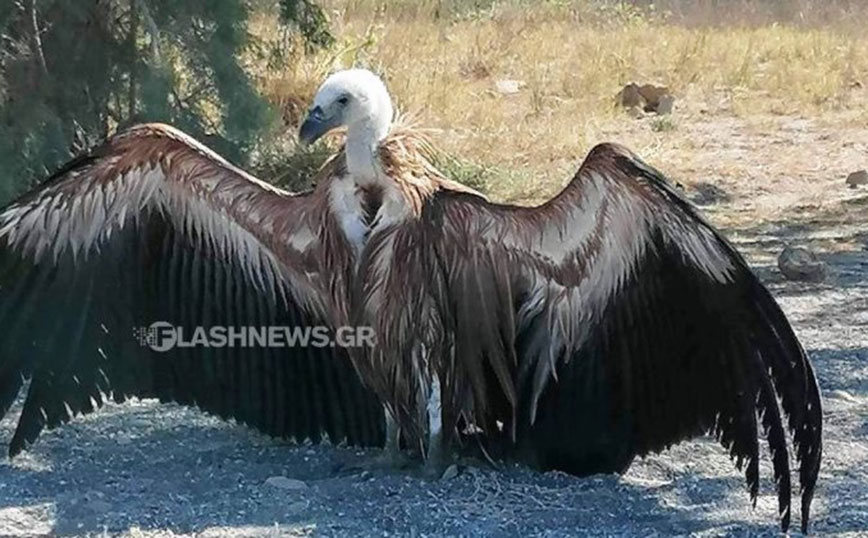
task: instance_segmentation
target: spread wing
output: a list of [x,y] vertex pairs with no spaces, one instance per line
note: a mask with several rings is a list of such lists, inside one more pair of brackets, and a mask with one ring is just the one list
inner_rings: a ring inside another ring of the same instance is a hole
[[[143,125],[114,137],[90,154],[73,162],[25,196],[0,211],[0,385],[0,416],[4,416],[29,378],[26,399],[8,452],[13,456],[35,440],[43,428],[57,426],[75,415],[95,411],[108,396],[120,401],[132,395],[189,404],[257,428],[271,435],[318,441],[326,435],[335,443],[380,444],[383,434],[382,406],[362,385],[343,348],[330,348],[322,337],[305,346],[285,338],[273,346],[263,345],[263,327],[285,327],[301,339],[315,328],[334,329],[341,311],[332,299],[351,264],[344,240],[332,231],[321,195],[290,195],[252,178],[182,133],[163,125]],[[144,330],[157,321],[182,329],[187,343],[194,339],[197,326],[208,332],[209,346],[179,347],[161,353],[144,344],[155,332]],[[260,335],[251,348],[225,338],[253,326]],[[222,326],[225,340],[210,337],[211,329]]]
[[[781,310],[735,249],[666,183],[662,176],[624,148],[603,144],[592,151],[569,186],[557,198],[538,208],[499,206],[464,195],[441,195],[429,205],[417,238],[433,252],[431,296],[451,337],[459,377],[469,378],[490,409],[501,408],[499,420],[510,426],[521,454],[540,466],[581,474],[625,470],[635,456],[662,450],[674,443],[709,432],[715,435],[745,472],[752,500],[758,493],[759,431],[765,432],[771,451],[783,528],[790,520],[790,477],[786,426],[792,433],[802,489],[802,526],[806,528],[821,457],[821,402],[812,366]],[[398,270],[408,272],[414,258],[404,254]],[[511,387],[498,372],[506,367],[512,370]],[[382,334],[397,335],[401,330],[385,328]]]

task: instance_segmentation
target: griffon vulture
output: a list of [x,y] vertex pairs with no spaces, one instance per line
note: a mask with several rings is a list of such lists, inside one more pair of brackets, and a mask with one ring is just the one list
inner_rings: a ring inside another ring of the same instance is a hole
[[822,413],[818,386],[811,364],[779,306],[730,243],[666,182],[662,175],[623,147],[605,143],[594,148],[564,191],[540,207],[501,206],[468,194],[444,191],[429,193],[412,216],[374,231],[364,249],[353,288],[355,324],[374,326],[377,343],[359,363],[376,374],[366,376],[412,442],[426,449],[430,467],[441,468],[449,450],[467,429],[480,432],[484,443],[503,454],[543,469],[556,469],[579,475],[625,471],[635,457],[660,451],[677,442],[710,433],[720,441],[744,473],[753,502],[759,489],[759,435],[764,433],[770,447],[783,530],[790,524],[791,490],[787,428],[800,467],[802,530],[806,530],[822,452]]
[[[0,212],[0,315],[8,330],[0,343],[0,409],[5,415],[26,377],[32,380],[10,451],[16,454],[43,429],[98,406],[106,394],[152,396],[191,404],[283,436],[374,444],[384,443],[383,401],[408,440],[424,445],[431,467],[439,466],[462,431],[478,431],[486,444],[542,469],[559,469],[576,474],[625,471],[633,458],[704,433],[714,433],[745,472],[752,499],[757,498],[760,423],[771,449],[783,528],[790,523],[790,482],[787,428],[792,432],[802,488],[802,525],[805,530],[821,457],[821,412],[818,388],[810,364],[782,312],[736,251],[648,166],[623,148],[605,144],[594,149],[563,193],[537,209],[497,205],[444,179],[424,158],[424,145],[414,136],[388,132],[393,110],[383,83],[369,72],[355,70],[334,74],[322,85],[299,135],[307,143],[340,126],[347,126],[346,148],[323,168],[314,192],[293,196],[258,182],[178,132],[163,126],[142,126],[115,137]],[[158,319],[181,325],[371,325],[378,345],[351,349],[179,349],[160,356],[128,339],[129,330]],[[394,426],[386,442],[396,449]]]
[[27,379],[30,383],[8,454],[12,457],[34,441],[42,430],[98,408],[109,395],[119,402],[133,395],[193,405],[225,418],[231,418],[276,436],[382,446],[385,427],[382,403],[362,382],[342,347],[177,347],[161,354],[135,340],[133,331],[159,321],[194,332],[195,327],[339,327],[347,322],[348,289],[360,252],[372,230],[396,220],[422,197],[443,188],[468,190],[437,175],[416,173],[432,168],[423,157],[423,141],[405,130],[392,128],[392,102],[382,82],[369,71],[353,70],[333,74],[321,87],[301,134],[305,140],[324,128],[347,127],[346,146],[320,170],[315,191],[292,195],[253,178],[181,132],[165,125],[139,125],[106,141],[0,211],[0,417],[5,416]]

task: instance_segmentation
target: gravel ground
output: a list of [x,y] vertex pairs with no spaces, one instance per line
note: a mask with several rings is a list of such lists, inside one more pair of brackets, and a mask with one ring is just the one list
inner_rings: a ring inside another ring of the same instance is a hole
[[[308,536],[578,536],[759,536],[776,534],[775,498],[767,464],[756,509],[752,509],[742,479],[719,445],[704,438],[637,462],[624,477],[603,476],[581,479],[558,473],[537,473],[516,466],[497,470],[464,469],[453,479],[431,482],[400,473],[353,473],[341,470],[371,454],[341,447],[291,445],[274,441],[248,429],[216,420],[190,409],[142,401],[109,407],[42,436],[30,452],[12,462],[0,462],[0,536]],[[862,247],[829,249],[823,256],[832,274],[825,285],[784,283],[771,262],[780,245],[779,230],[765,230],[749,239],[734,234],[791,318],[818,371],[825,402],[825,454],[814,511],[813,528],[816,535],[868,536],[868,253]],[[0,442],[7,444],[14,424],[9,417],[0,423]],[[856,244],[864,245],[866,236],[857,230]],[[293,481],[267,480],[284,475]]]

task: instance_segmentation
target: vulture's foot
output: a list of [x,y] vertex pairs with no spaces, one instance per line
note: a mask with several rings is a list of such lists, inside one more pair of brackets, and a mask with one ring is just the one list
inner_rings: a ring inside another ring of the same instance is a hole
[[344,467],[343,470],[350,473],[358,473],[366,471],[374,472],[379,471],[394,471],[407,469],[415,464],[416,460],[400,449],[400,432],[396,422],[387,411],[386,416],[386,436],[384,449],[377,455],[365,461]]
[[412,456],[399,449],[390,447],[386,447],[381,453],[363,463],[363,467],[367,470],[404,470],[414,465],[415,461]]
[[439,431],[429,436],[429,441],[428,452],[421,470],[422,476],[429,479],[439,479],[444,477],[444,473],[452,462],[448,452],[443,442],[442,433]]
[[338,466],[338,473],[352,475],[367,472],[378,473],[386,473],[402,471],[412,468],[418,465],[418,459],[414,459],[411,455],[399,450],[389,450],[388,448],[381,451],[377,454],[359,461],[343,464]]

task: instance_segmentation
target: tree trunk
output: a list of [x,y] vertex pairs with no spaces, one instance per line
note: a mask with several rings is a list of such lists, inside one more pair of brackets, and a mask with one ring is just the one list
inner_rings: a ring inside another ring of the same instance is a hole
[[137,0],[130,0],[130,25],[128,38],[129,56],[130,60],[129,80],[127,121],[135,121],[137,98],[137,45],[136,41],[137,37],[139,22],[139,10],[137,4]]

